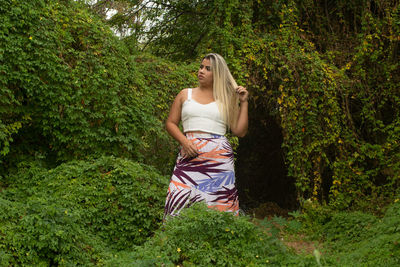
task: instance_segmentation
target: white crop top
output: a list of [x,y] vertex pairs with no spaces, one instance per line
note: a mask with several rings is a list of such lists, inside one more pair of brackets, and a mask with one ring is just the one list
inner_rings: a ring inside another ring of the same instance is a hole
[[197,102],[191,97],[192,93],[192,89],[188,89],[188,97],[183,104],[182,107],[181,115],[183,127],[183,132],[194,131],[199,131],[221,135],[225,135],[226,131],[226,125],[219,111],[217,103],[215,101],[208,104],[201,104]]

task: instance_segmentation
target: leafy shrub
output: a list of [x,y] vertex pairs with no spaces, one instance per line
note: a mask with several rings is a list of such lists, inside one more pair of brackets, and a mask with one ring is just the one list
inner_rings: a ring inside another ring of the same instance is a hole
[[385,214],[382,218],[369,214],[358,211],[352,212],[348,212],[334,211],[331,206],[329,213],[327,208],[323,214],[331,214],[328,216],[322,216],[323,220],[316,218],[313,222],[312,219],[317,213],[312,214],[311,216],[307,215],[310,209],[299,217],[304,223],[309,231],[312,232],[312,236],[323,242],[325,260],[334,266],[398,266],[400,263],[400,248],[398,240],[400,240],[400,233],[399,229],[400,221],[400,203],[397,201],[389,206]]
[[[150,115],[153,111],[146,101],[150,101],[137,86],[135,80],[135,67],[126,48],[100,20],[75,1],[2,1],[2,19],[1,37],[4,44],[2,54],[3,70],[6,75],[2,76],[2,87],[13,101],[7,104],[7,111],[2,110],[1,119],[5,118],[14,119],[14,124],[21,121],[24,116],[30,120],[21,127],[27,127],[24,133],[40,141],[42,154],[52,150],[62,159],[69,159],[89,153],[128,154],[137,156],[137,150],[145,127],[155,122]],[[32,145],[23,150],[32,152]],[[18,138],[18,142],[23,142],[25,138]]]
[[248,217],[235,217],[228,213],[224,213],[207,208],[205,204],[199,203],[186,209],[177,217],[169,218],[162,229],[157,230],[154,236],[141,247],[137,247],[135,251],[122,253],[107,263],[110,266],[122,265],[131,266],[173,266],[177,264],[183,264],[183,266],[258,266],[273,265],[280,266],[285,263],[289,264],[294,262],[308,264],[312,263],[314,259],[297,257],[286,250],[279,240],[266,233],[249,221]]
[[331,207],[324,205],[319,204],[317,201],[313,201],[309,199],[305,201],[302,205],[303,209],[301,214],[298,217],[301,222],[306,230],[309,229],[311,230],[310,234],[315,237],[317,237],[319,232],[322,231],[321,229],[324,225],[330,221],[334,213]]
[[85,211],[81,210],[71,210],[61,206],[56,199],[48,198],[47,199],[32,197],[26,201],[22,202],[9,201],[0,197],[0,245],[0,265],[3,266],[51,266],[58,265],[62,266],[83,265],[93,265],[97,263],[101,263],[103,257],[107,257],[104,247],[105,244],[97,237],[91,233],[86,231],[85,226],[81,222],[81,217]]
[[377,220],[375,216],[358,211],[354,212],[340,212],[334,213],[329,222],[324,225],[321,230],[324,234],[325,237],[328,242],[336,242],[335,245],[336,249],[340,250],[344,244],[355,243],[368,238],[370,234],[369,230],[376,221]]
[[302,231],[302,224],[299,220],[295,219],[290,219],[288,220],[280,216],[275,215],[271,220],[267,217],[266,217],[259,223],[263,226],[269,229],[270,229],[271,234],[278,237],[281,231],[282,230],[288,233],[296,233],[300,232],[301,229]]
[[157,173],[153,168],[133,162],[128,160],[110,157],[103,157],[93,160],[68,162],[48,171],[44,171],[37,168],[32,171],[32,167],[25,169],[21,169],[18,175],[10,177],[14,182],[10,187],[3,191],[2,195],[8,199],[21,202],[33,199],[39,199],[49,205],[55,203],[69,212],[77,212],[79,216],[78,224],[107,241],[109,246],[120,248],[124,248],[144,242],[149,235],[158,227],[161,220],[167,187],[168,179]]
[[[344,262],[348,264],[363,266],[367,265],[372,266],[396,266],[400,265],[400,246],[399,242],[400,238],[400,203],[396,203],[391,205],[382,219],[376,220],[375,224],[371,225],[370,229],[366,228],[364,231],[369,233],[363,235],[368,237],[348,245],[342,242],[343,246],[347,246],[347,250],[338,255],[341,257],[340,262]],[[359,228],[356,224],[353,229]]]
[[[142,53],[135,58],[138,72],[137,79],[141,81],[143,88],[146,88],[146,94],[150,95],[152,99],[152,105],[154,109],[153,116],[163,125],[167,118],[171,104],[176,96],[182,89],[196,86],[197,76],[196,76],[198,64],[179,64],[163,59],[155,57],[149,54]],[[170,175],[177,155],[178,149],[177,143],[165,130],[158,127],[148,127],[146,130],[147,134],[142,138],[143,146],[139,149],[143,157],[143,162],[150,165],[154,166],[164,174]]]
[[145,54],[133,55],[126,44],[112,33],[109,27],[83,4],[78,1],[14,1],[0,0],[0,41],[2,45],[0,49],[0,91],[2,96],[0,100],[0,152],[4,173],[11,171],[10,168],[29,157],[42,158],[55,165],[71,159],[81,159],[88,155],[109,155],[129,157],[156,166],[164,173],[171,172],[172,159],[176,157],[172,139],[163,130],[163,123],[173,98],[180,89],[193,85],[195,79],[193,66],[182,66]]

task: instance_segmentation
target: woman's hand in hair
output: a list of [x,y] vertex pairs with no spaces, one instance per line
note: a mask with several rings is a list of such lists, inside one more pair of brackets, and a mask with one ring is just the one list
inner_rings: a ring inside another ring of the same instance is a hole
[[239,98],[240,102],[246,102],[248,98],[248,94],[249,94],[245,87],[241,86],[238,86],[236,89],[236,93],[240,94],[239,95]]

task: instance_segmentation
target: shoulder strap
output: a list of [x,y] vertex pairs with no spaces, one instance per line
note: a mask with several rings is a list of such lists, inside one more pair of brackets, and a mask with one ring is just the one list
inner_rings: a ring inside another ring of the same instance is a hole
[[189,99],[190,101],[192,93],[192,88],[189,88],[188,91],[188,98],[186,99]]

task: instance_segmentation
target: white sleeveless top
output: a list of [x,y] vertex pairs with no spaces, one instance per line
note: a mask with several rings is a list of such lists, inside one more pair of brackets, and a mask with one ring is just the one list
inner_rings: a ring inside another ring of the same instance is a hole
[[225,135],[226,131],[226,125],[220,113],[216,101],[206,104],[201,104],[197,102],[191,97],[192,93],[191,87],[188,91],[188,97],[185,101],[182,106],[181,117],[182,118],[183,130],[185,133],[189,131],[200,131],[215,134],[221,135]]

